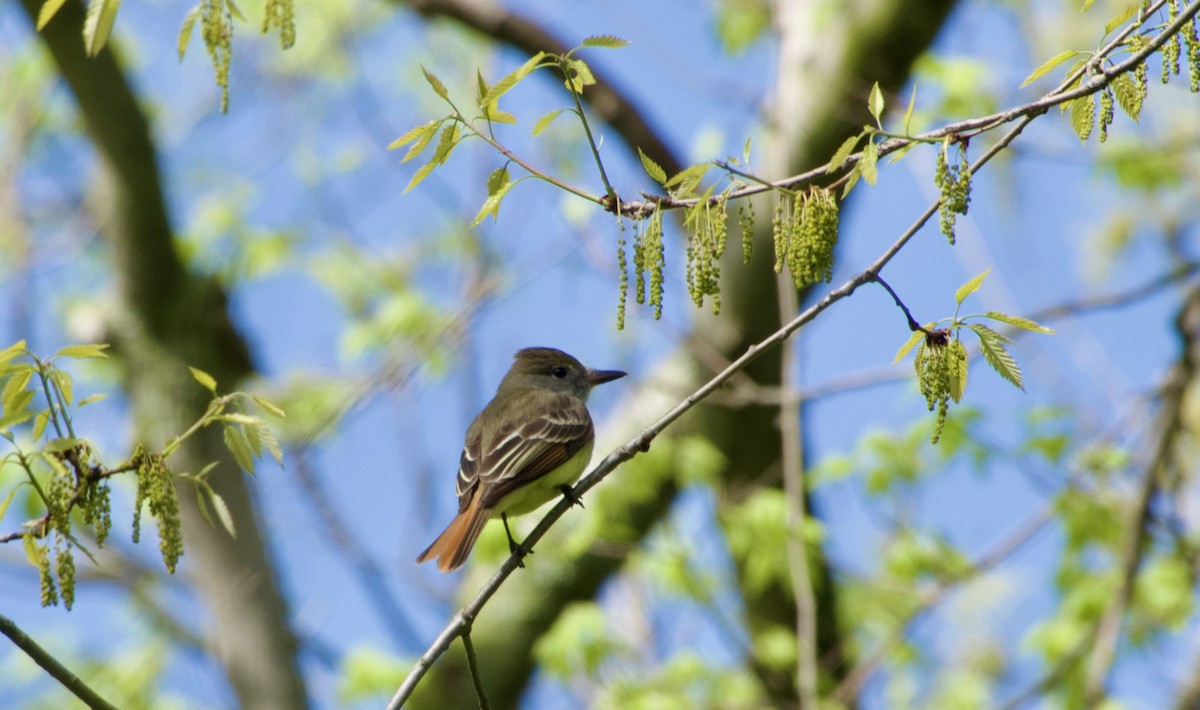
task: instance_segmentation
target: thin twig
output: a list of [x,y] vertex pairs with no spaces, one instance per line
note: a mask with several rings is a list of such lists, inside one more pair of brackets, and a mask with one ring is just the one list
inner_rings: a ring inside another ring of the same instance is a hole
[[567,192],[603,206],[605,201],[602,197],[597,196],[563,181],[537,168],[506,147],[493,137],[480,130],[464,115],[455,108],[453,118],[460,122],[479,138],[487,143],[494,149],[509,160],[517,164],[532,176],[546,182]]
[[927,335],[931,332],[919,324],[914,318],[909,310],[889,284],[876,274],[873,279],[882,286],[892,297],[895,303],[903,312],[906,317],[910,331],[914,332],[921,331]]
[[569,67],[565,57],[559,60],[558,66],[566,81],[566,85],[572,96],[576,110],[582,125],[608,199],[605,207],[620,216],[619,206],[620,202],[616,191],[610,183],[589,123],[584,112],[579,93],[575,88],[574,77],[569,72]]
[[[796,667],[796,685],[799,708],[803,710],[815,710],[818,698],[816,604],[809,572],[808,545],[805,533],[807,518],[803,469],[801,414],[795,340],[790,338],[782,344],[781,360],[784,366],[781,376],[782,395],[779,406],[782,475],[786,506],[786,534],[785,544],[796,607],[797,660]],[[780,314],[784,320],[798,309],[798,298],[792,277],[780,274],[776,279]]]
[[479,703],[480,710],[490,710],[490,706],[479,669],[477,655],[468,629],[463,632],[461,636],[465,651],[468,668],[472,679]]
[[0,631],[36,663],[90,708],[94,710],[117,710],[117,708],[103,698],[18,627],[15,623],[4,615],[0,615]]

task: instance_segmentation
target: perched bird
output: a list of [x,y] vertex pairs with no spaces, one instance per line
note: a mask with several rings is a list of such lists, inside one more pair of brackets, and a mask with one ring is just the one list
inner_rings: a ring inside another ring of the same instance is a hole
[[418,564],[436,556],[438,569],[449,573],[463,564],[488,520],[498,515],[503,519],[511,551],[519,549],[508,528],[507,516],[529,513],[561,493],[574,501],[570,485],[580,476],[590,459],[594,443],[594,427],[585,403],[592,387],[626,376],[624,371],[588,369],[570,355],[557,349],[538,347],[519,350],[492,399],[468,428],[457,477],[459,512],[437,539],[417,557]]

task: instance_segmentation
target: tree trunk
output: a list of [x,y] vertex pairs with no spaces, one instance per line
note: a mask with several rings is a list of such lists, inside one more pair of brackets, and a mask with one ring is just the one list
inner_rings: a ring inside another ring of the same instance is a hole
[[[110,48],[91,59],[85,56],[80,33],[84,17],[83,4],[69,0],[40,35],[74,96],[101,162],[101,189],[110,212],[100,218],[112,260],[118,290],[110,324],[115,353],[124,367],[126,387],[140,437],[150,448],[159,447],[198,419],[207,407],[207,393],[190,377],[189,365],[208,371],[228,390],[252,372],[248,349],[229,319],[225,295],[213,280],[188,273],[176,250],[149,127]],[[192,438],[169,463],[177,471],[197,472],[211,461],[220,461],[209,480],[228,505],[237,530],[237,539],[201,519],[189,485],[180,487],[180,509],[186,553],[184,566],[213,617],[212,641],[242,708],[301,710],[309,705],[296,659],[296,642],[288,624],[288,612],[255,518],[244,477],[225,450],[220,432],[213,429]],[[42,5],[40,0],[22,0],[32,22]]]

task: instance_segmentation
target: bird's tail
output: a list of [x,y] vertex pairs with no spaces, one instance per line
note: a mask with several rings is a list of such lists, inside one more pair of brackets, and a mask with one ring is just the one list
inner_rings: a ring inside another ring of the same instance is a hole
[[480,495],[476,492],[467,508],[459,513],[431,545],[415,559],[418,564],[436,556],[438,569],[448,573],[461,566],[466,560],[484,526],[491,516],[492,508],[480,506]]

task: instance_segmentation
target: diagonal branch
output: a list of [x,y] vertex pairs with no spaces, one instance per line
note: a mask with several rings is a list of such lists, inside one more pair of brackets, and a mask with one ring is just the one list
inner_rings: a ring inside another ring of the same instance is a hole
[[[611,453],[573,487],[574,498],[579,498],[606,477],[619,465],[648,450],[653,440],[678,419],[763,355],[778,346],[835,303],[853,294],[860,286],[873,281],[875,277],[937,211],[936,201],[889,247],[872,264],[789,321],[765,339],[753,344],[738,358],[653,423]],[[522,562],[523,552],[519,550],[510,556],[471,601],[456,614],[418,661],[389,703],[389,710],[402,707],[433,663],[449,647],[453,640],[465,632],[491,597]],[[522,548],[531,549],[573,504],[565,495],[526,537]],[[1028,115],[978,159],[971,167],[973,174],[1013,141],[1034,118]]]
[[0,614],[0,631],[36,663],[62,684],[68,690],[93,710],[117,710],[116,706],[112,705],[93,690],[76,675],[64,666],[52,655],[26,634],[11,620]]

